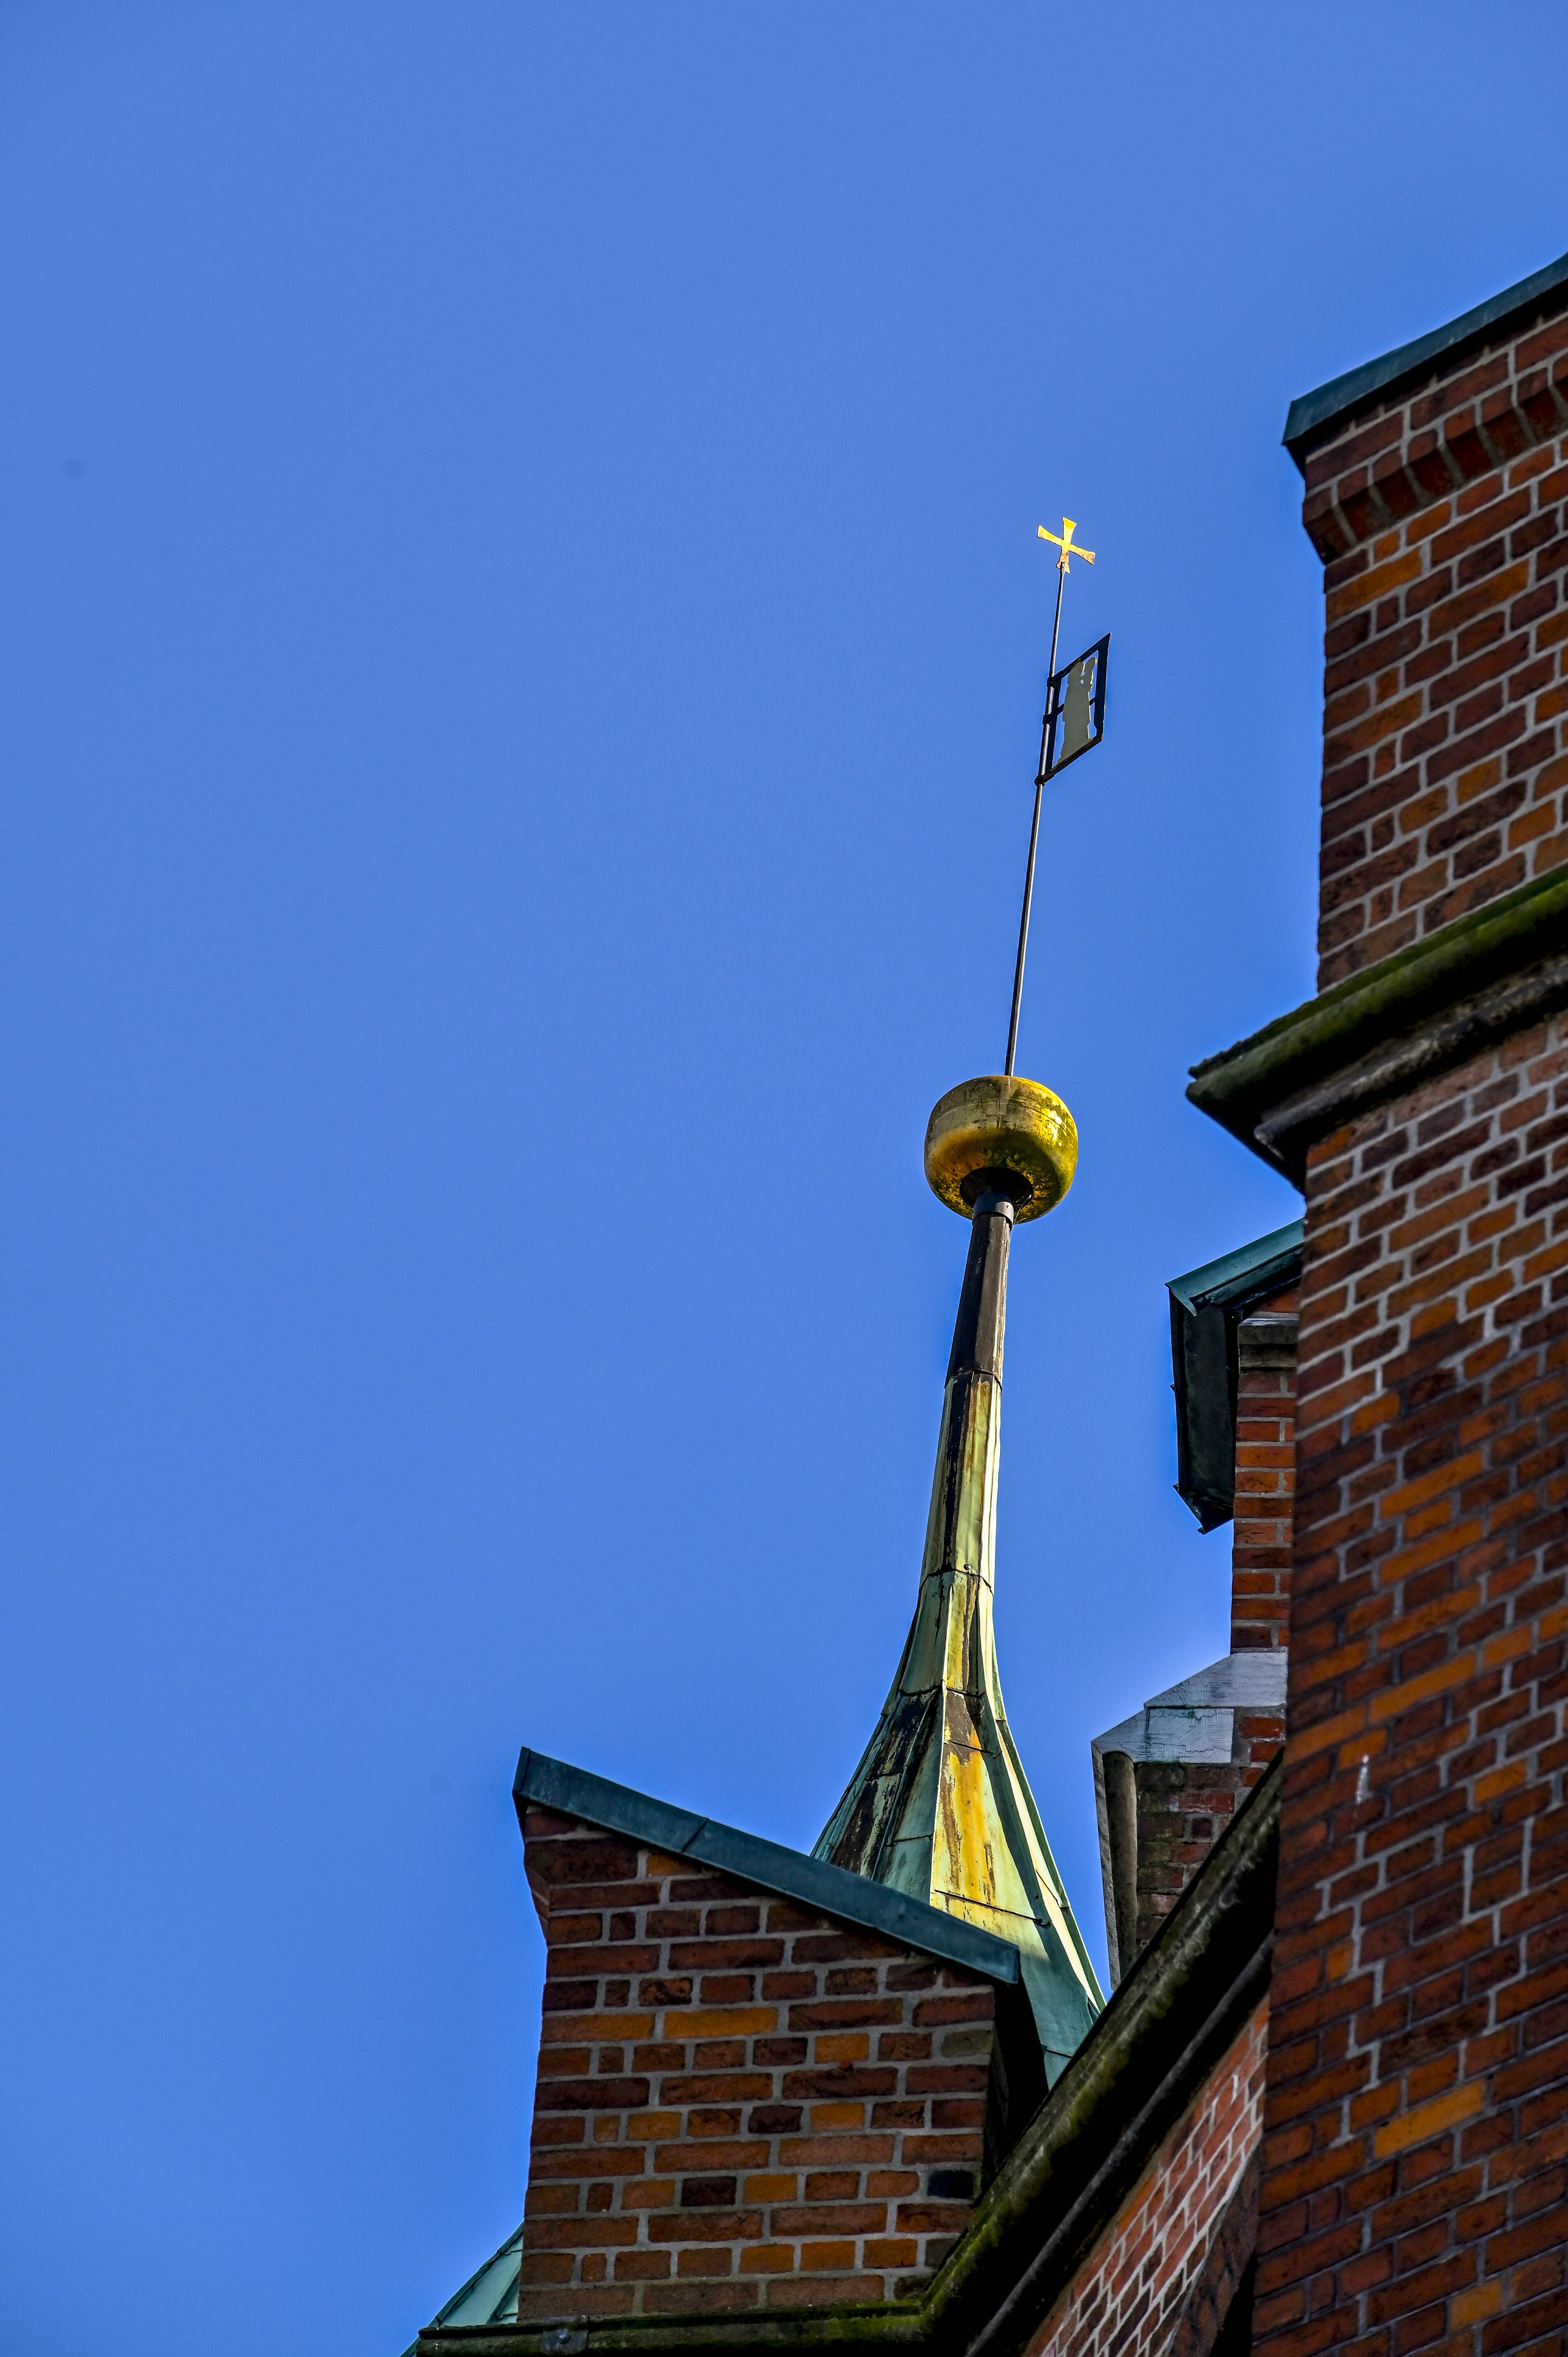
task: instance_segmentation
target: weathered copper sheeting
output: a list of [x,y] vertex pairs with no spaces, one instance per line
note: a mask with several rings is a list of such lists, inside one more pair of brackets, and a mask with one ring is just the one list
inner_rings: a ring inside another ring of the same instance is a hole
[[1018,1947],[1051,2082],[1058,2076],[1104,2003],[1006,1722],[995,1656],[993,1609],[1005,1281],[1012,1218],[1006,1200],[987,1194],[977,1206],[944,1398],[929,1515],[915,1613],[890,1693],[863,1759],[813,1853],[998,1933]]

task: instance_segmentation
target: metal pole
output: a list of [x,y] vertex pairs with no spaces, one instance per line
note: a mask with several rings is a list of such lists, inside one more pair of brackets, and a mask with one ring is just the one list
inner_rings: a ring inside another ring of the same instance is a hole
[[[1044,783],[1043,773],[1037,778],[1026,867],[1004,1072],[1008,1077],[1014,1074],[1026,948],[1030,919]],[[1047,700],[1049,695],[1049,677],[1055,674],[1066,565],[1065,556],[1058,564],[1058,578],[1047,679]]]

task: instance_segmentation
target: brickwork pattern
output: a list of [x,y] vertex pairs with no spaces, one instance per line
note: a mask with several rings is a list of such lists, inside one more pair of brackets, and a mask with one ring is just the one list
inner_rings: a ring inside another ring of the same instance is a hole
[[1568,858],[1568,605],[1563,597],[1568,543],[1568,316],[1561,316],[1475,358],[1354,425],[1308,458],[1305,522],[1327,566],[1319,985],[1324,988]]
[[745,1883],[533,1808],[525,1818],[525,1860],[549,1950],[520,2291],[520,2319],[686,2313],[882,2299],[916,2294],[970,2220],[1001,2097],[992,1985],[862,1930],[816,1915]]
[[[1230,1652],[1281,1648],[1288,1642],[1289,1597],[1292,1558],[1294,1478],[1295,1376],[1294,1365],[1251,1363],[1244,1346],[1239,1368],[1234,1476]],[[1265,1305],[1255,1316],[1277,1318],[1298,1313],[1299,1295],[1294,1287]],[[1283,1739],[1283,1724],[1273,1744]]]
[[1284,1739],[1285,1718],[1270,1711],[1235,1713],[1234,1755],[1230,1762],[1137,1760],[1133,1764],[1138,1851],[1135,1955],[1157,1932],[1246,1798],[1277,1754]]
[[1568,1814],[1563,1791],[1568,1664],[1568,1019],[1559,1017],[1343,1130],[1311,1154],[1300,1340],[1298,1470],[1286,1758],[1255,2318],[1259,2351],[1302,2357],[1331,2346],[1387,2357],[1423,2348],[1479,2357],[1562,2349],[1568,2313]]
[[1192,2296],[1206,2280],[1206,2260],[1260,2137],[1268,2022],[1266,2001],[1254,2013],[1159,2147],[1028,2346],[1027,2357],[1156,2357],[1173,2346]]
[[1254,1770],[1234,1762],[1138,1760],[1133,1763],[1137,1838],[1137,1904],[1134,1954],[1139,1954],[1160,1928],[1283,1739],[1283,1721],[1269,1720],[1269,1726],[1278,1730]]

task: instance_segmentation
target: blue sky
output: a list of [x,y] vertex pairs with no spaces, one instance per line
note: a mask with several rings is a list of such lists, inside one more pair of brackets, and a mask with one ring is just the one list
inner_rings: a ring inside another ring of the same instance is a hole
[[16,2346],[69,2356],[111,2314],[119,2357],[392,2357],[520,2215],[542,1955],[508,1795],[521,1742],[789,1843],[810,1846],[860,1753],[911,1610],[963,1232],[923,1186],[919,1140],[935,1098],[1001,1060],[1053,577],[1035,527],[1070,512],[1100,562],[1071,576],[1063,652],[1114,630],[1108,740],[1049,796],[1019,1063],[1072,1105],[1083,1144],[1072,1196],[1015,1245],[996,1616],[1010,1716],[1088,1938],[1103,1956],[1088,1740],[1226,1645],[1228,1553],[1176,1500],[1165,1279],[1295,1215],[1294,1194],[1184,1103],[1185,1069],[1311,990],[1320,588],[1280,429],[1291,396],[1455,315],[1568,246],[1561,115],[1568,26],[1555,5],[1411,6],[857,5],[10,4],[0,21],[5,767],[0,900],[6,1848],[5,2312]]

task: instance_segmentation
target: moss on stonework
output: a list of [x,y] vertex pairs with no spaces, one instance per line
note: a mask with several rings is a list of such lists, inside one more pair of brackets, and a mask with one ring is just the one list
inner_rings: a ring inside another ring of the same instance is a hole
[[1560,866],[1348,977],[1224,1051],[1194,1066],[1187,1096],[1194,1103],[1294,1178],[1301,1174],[1253,1134],[1269,1112],[1438,1018],[1490,986],[1563,953],[1568,940],[1568,868]]

